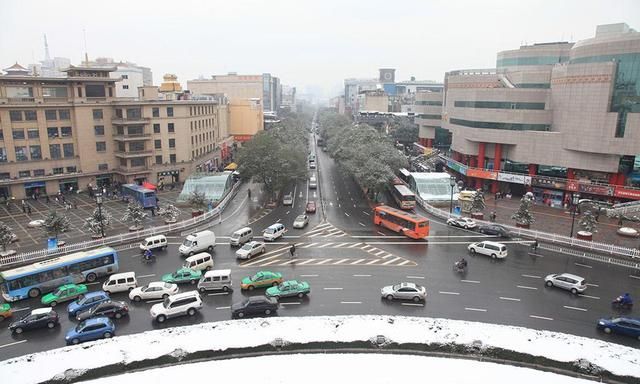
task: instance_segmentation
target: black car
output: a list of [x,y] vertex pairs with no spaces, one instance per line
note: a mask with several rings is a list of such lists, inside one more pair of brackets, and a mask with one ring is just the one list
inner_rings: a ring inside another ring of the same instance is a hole
[[481,233],[495,236],[499,236],[505,238],[510,238],[511,236],[510,232],[504,227],[500,225],[494,224],[490,224],[492,225],[484,225],[479,227],[478,230]]
[[10,324],[9,329],[12,333],[20,334],[26,330],[42,328],[53,328],[59,324],[58,314],[52,308],[39,308],[34,310],[33,310],[28,314]]
[[129,309],[127,304],[123,302],[119,301],[107,301],[101,303],[90,309],[79,313],[76,317],[77,321],[82,321],[90,318],[104,316],[119,319],[123,316],[128,314]]
[[252,296],[239,303],[234,303],[231,307],[233,318],[241,318],[247,315],[263,314],[268,315],[276,312],[279,307],[278,301],[276,299],[263,296]]

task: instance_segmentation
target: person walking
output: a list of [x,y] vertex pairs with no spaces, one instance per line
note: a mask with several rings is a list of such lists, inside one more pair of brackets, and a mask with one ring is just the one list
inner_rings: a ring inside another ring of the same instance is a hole
[[295,249],[295,244],[292,244],[289,251],[290,253],[290,257],[293,258],[295,256],[296,248]]
[[27,205],[27,210],[28,214],[31,214],[32,212],[31,206],[29,205]]
[[23,213],[27,214],[26,213],[26,204],[23,198],[21,201],[21,202]]

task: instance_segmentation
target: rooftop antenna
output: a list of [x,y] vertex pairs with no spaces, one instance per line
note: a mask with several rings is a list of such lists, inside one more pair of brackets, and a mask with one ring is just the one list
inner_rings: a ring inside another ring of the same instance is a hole
[[48,61],[50,60],[50,56],[49,49],[48,45],[47,38],[46,34],[44,34],[44,40],[45,56],[45,60]]
[[87,43],[86,35],[86,31],[83,27],[84,44],[85,52],[85,65],[88,66],[89,64],[88,56]]

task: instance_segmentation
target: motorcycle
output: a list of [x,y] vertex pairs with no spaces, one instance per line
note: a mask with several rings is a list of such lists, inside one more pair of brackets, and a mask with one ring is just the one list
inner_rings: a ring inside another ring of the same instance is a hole
[[467,268],[468,267],[458,261],[453,264],[453,268],[454,272],[461,273],[465,273]]
[[621,297],[618,297],[612,301],[612,307],[620,309],[625,309],[630,310],[633,306],[633,302],[624,302]]
[[151,253],[150,252],[148,253],[143,254],[142,258],[142,262],[146,264],[155,262],[156,260],[156,256]]

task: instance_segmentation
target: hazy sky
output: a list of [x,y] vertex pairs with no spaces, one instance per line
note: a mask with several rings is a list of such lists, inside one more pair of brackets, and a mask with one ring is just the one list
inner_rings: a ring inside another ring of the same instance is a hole
[[313,90],[327,97],[339,93],[345,77],[376,77],[378,67],[396,68],[396,81],[414,76],[418,79],[442,80],[445,72],[453,69],[494,67],[497,51],[517,48],[523,43],[576,40],[592,37],[598,24],[625,22],[636,30],[640,30],[640,0],[406,0],[325,0],[317,1],[295,0],[183,0],[179,1],[111,0],[103,2],[87,0],[0,0],[0,68],[5,68],[17,61],[25,66],[44,58],[43,34],[47,35],[51,56],[70,57],[73,64],[79,64],[84,56],[85,47],[83,33],[85,29],[89,58],[108,57],[151,67],[155,84],[159,84],[164,73],[175,73],[184,86],[187,80],[235,71],[241,74],[260,74],[268,71],[281,79],[282,83],[297,86],[300,92]]

